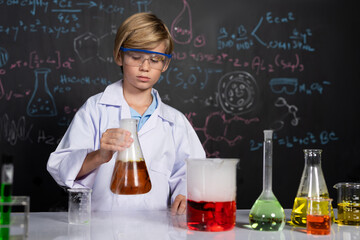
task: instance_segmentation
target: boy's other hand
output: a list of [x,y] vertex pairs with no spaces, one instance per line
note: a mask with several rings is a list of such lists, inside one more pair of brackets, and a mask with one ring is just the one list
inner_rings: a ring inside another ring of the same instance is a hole
[[174,215],[178,214],[179,215],[185,214],[186,210],[186,197],[184,195],[178,194],[180,195],[177,195],[171,207],[171,214]]

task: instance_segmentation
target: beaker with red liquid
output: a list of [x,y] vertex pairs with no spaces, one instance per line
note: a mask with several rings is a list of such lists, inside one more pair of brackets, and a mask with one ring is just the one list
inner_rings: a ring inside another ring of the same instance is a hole
[[205,159],[187,159],[187,227],[191,230],[217,232],[230,230],[234,228],[236,219],[236,172],[239,159],[209,158]]
[[331,205],[332,199],[326,198],[307,198],[307,207],[306,230],[308,234],[317,235],[329,235],[331,231],[331,215],[332,209]]

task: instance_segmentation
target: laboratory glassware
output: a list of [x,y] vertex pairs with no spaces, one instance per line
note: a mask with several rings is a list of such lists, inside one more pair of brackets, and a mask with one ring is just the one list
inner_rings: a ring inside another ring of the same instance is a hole
[[265,231],[280,231],[284,228],[285,224],[285,214],[283,208],[275,196],[272,190],[272,182],[273,142],[272,140],[273,130],[264,130],[263,155],[263,189],[260,195],[253,205],[250,211],[249,215],[249,219],[250,225],[254,230]]
[[191,230],[217,232],[233,229],[235,225],[236,215],[236,177],[237,165],[240,159],[222,158],[208,158],[204,159],[186,159],[187,167],[187,227]]
[[111,191],[116,194],[132,195],[133,194],[143,194],[149,192],[151,189],[151,182],[150,178],[140,145],[137,132],[138,119],[121,119],[120,122],[120,128],[127,130],[131,132],[131,136],[134,140],[130,147],[118,152],[112,177],[111,184]]
[[[306,227],[306,219],[307,199],[308,197],[315,198],[329,198],[329,195],[325,180],[321,166],[321,159],[322,149],[304,149],[305,166],[304,167],[300,183],[295,200],[294,201],[293,208],[291,214],[291,223],[297,226]],[[332,209],[332,222],[334,219],[334,214]]]

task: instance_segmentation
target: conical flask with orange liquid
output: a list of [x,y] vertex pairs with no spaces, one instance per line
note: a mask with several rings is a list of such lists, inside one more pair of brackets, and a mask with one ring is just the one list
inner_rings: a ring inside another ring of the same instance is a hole
[[[306,220],[307,216],[306,212],[307,208],[307,198],[329,198],[329,194],[323,173],[321,166],[321,157],[322,149],[304,149],[305,166],[302,175],[301,180],[294,203],[293,208],[291,214],[291,223],[297,226],[306,227]],[[331,209],[332,213],[331,212],[332,223],[334,220],[334,216],[333,209]]]
[[134,119],[122,119],[120,122],[120,127],[131,132],[131,136],[134,140],[130,147],[118,152],[116,161],[112,176],[110,188],[113,193],[118,194],[123,194],[127,195],[136,194],[143,194],[149,192],[151,189],[151,183],[150,178],[143,155],[140,145],[137,132],[137,126],[138,120]]

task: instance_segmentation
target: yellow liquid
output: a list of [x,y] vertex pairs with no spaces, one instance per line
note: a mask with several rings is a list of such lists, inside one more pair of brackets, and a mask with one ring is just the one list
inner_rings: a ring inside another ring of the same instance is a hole
[[306,220],[307,198],[300,197],[296,197],[294,202],[293,209],[291,213],[291,222],[295,225],[299,226],[306,227]]
[[[306,227],[306,222],[307,213],[306,215],[307,207],[307,198],[305,197],[296,197],[294,202],[293,209],[291,213],[291,221],[294,225],[302,227]],[[331,206],[331,221],[334,222],[334,216],[333,209]],[[328,198],[328,196],[320,196],[323,198]]]
[[360,203],[355,203],[343,202],[338,204],[338,218],[337,223],[341,225],[360,225]]

